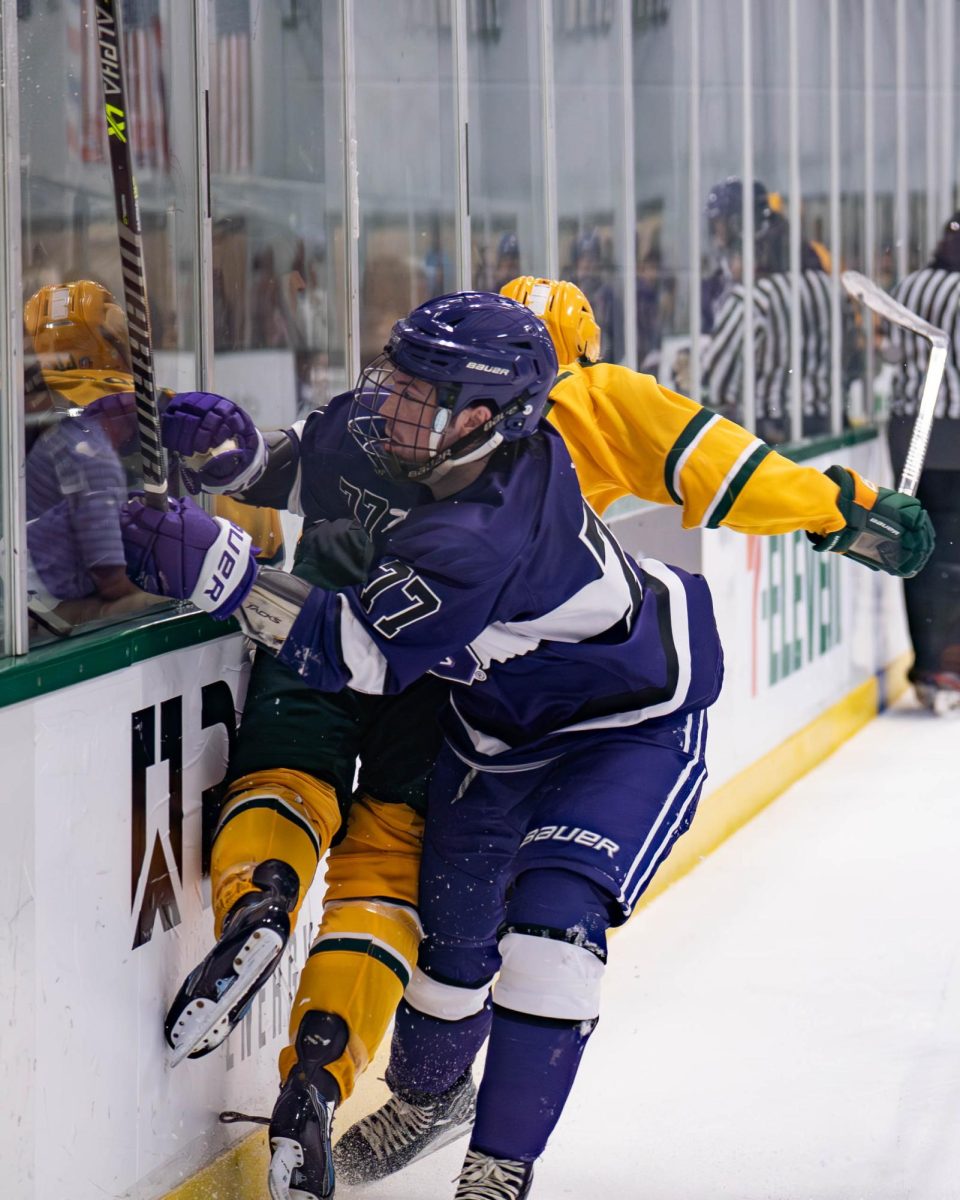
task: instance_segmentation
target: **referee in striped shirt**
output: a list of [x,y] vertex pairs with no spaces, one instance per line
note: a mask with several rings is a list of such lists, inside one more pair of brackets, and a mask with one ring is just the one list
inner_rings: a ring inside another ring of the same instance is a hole
[[[789,224],[781,214],[771,210],[764,185],[755,184],[754,211],[756,281],[754,287],[754,317],[753,344],[757,434],[770,444],[782,443],[789,437],[792,366],[791,279],[789,272]],[[740,247],[736,240],[742,202],[742,184],[733,178],[711,190],[706,207],[712,236],[734,235],[731,243],[719,251],[728,254],[734,281],[713,316],[713,335],[704,355],[703,380],[707,404],[735,421],[741,416],[744,373],[744,319],[745,291],[742,281]],[[801,273],[799,281],[801,398],[804,436],[814,436],[829,430],[831,379],[831,343],[830,280],[812,246],[804,242],[801,254]]]
[[[922,704],[941,713],[960,707],[960,317],[960,211],[947,222],[929,265],[903,278],[894,291],[895,298],[928,322],[945,330],[951,343],[918,495],[930,514],[937,536],[934,553],[923,572],[905,583],[906,610],[916,660],[909,675]],[[895,363],[889,442],[895,476],[901,473],[916,415],[929,356],[928,343],[898,326],[891,326],[886,357]]]

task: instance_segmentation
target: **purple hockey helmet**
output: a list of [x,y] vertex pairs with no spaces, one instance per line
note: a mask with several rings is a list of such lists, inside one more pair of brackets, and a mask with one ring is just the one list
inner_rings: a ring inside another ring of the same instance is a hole
[[[390,475],[418,479],[434,474],[443,464],[458,464],[486,454],[501,442],[530,437],[541,419],[557,372],[557,356],[546,327],[528,308],[509,298],[486,292],[457,292],[425,302],[395,324],[385,352],[362,372],[355,392],[351,431],[380,470]],[[424,381],[436,389],[429,457],[416,462],[399,459],[389,448],[381,412],[387,395],[414,396],[410,381]],[[481,427],[439,450],[443,430],[464,410],[483,403],[493,414]]]
[[[731,176],[714,185],[709,191],[705,206],[705,212],[711,227],[721,220],[726,222],[732,236],[739,237],[742,229],[743,203],[743,182],[739,177]],[[765,234],[770,224],[772,210],[767,189],[759,180],[753,180],[754,235],[759,238]]]

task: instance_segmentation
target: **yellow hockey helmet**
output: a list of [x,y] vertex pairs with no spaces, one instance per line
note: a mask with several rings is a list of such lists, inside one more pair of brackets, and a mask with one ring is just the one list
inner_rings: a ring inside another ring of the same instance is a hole
[[512,280],[501,288],[501,294],[524,304],[546,324],[561,365],[583,359],[591,363],[599,360],[601,331],[595,319],[591,305],[579,287],[572,282],[522,276]]
[[130,371],[130,364],[126,320],[123,312],[110,292],[98,283],[90,280],[44,286],[28,300],[24,309],[25,333],[31,341],[41,367],[50,371],[83,368]]

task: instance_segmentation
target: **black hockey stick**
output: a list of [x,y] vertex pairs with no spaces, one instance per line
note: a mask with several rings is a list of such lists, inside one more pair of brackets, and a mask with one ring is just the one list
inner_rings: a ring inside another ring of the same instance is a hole
[[152,340],[145,273],[138,195],[132,164],[123,62],[120,11],[121,0],[95,0],[101,78],[115,202],[139,439],[146,504],[163,511],[167,506],[168,485],[160,436],[160,424],[153,368]]

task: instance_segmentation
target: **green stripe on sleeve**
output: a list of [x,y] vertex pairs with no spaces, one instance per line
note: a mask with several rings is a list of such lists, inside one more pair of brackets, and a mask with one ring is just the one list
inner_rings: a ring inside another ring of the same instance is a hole
[[678,463],[684,452],[705,426],[717,415],[708,409],[703,409],[694,415],[683,430],[666,457],[664,467],[664,482],[667,490],[675,504],[682,506],[683,498],[674,486],[673,477]]
[[727,516],[745,486],[763,460],[771,451],[771,447],[762,443],[747,459],[716,504],[712,515],[707,524],[706,528],[718,528]]

